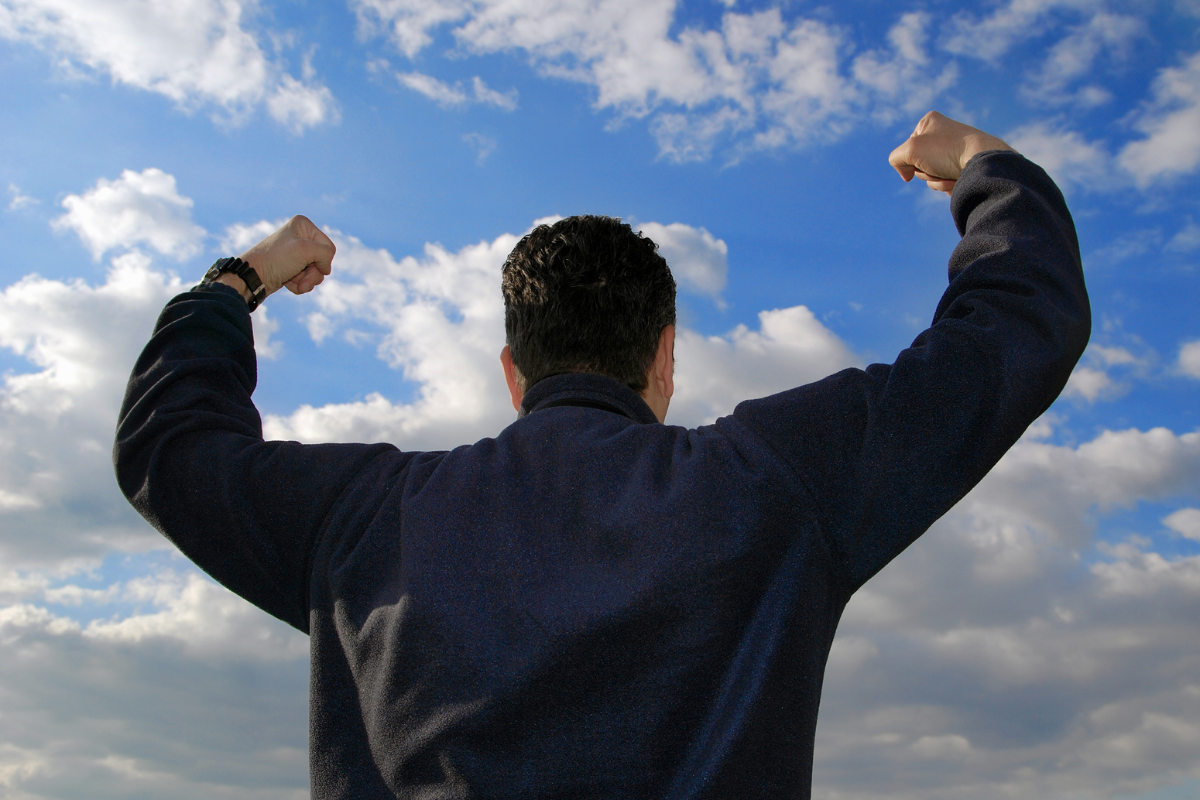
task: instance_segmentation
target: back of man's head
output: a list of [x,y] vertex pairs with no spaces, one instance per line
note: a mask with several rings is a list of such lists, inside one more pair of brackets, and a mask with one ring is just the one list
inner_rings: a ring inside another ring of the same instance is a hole
[[665,261],[657,252],[657,245],[616,218],[589,215],[572,217],[535,228],[518,243],[504,264],[502,277],[507,345],[526,389],[550,375],[571,372],[596,372],[613,378],[643,393],[663,328],[675,324],[675,282]]

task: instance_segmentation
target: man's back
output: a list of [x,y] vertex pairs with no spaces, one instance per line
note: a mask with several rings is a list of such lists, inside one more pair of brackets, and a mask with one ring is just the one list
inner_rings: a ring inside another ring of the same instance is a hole
[[635,391],[599,374],[561,374],[538,381],[523,397],[524,416],[497,437],[446,453],[404,453],[388,445],[264,444],[253,403],[254,364],[244,303],[224,287],[189,293],[171,302],[132,377],[115,450],[120,484],[138,508],[216,579],[312,636],[312,770],[314,797],[514,797],[807,797],[821,680],[839,615],[850,595],[967,492],[1058,394],[1087,341],[1089,318],[1073,229],[1059,193],[1042,171],[1012,153],[977,156],[954,191],[954,211],[964,238],[951,262],[951,284],[929,329],[892,364],[849,370],[789,392],[741,404],[733,415],[695,431],[661,425]]
[[[656,424],[634,392],[599,375],[568,375],[544,380],[529,397],[533,411],[496,438],[411,463],[402,453],[376,460],[367,483],[394,485],[361,536],[345,542],[334,532],[358,530],[335,519],[315,559],[326,579],[314,583],[313,606],[336,611],[315,617],[314,655],[331,673],[313,707],[316,736],[352,756],[386,764],[380,778],[391,787],[441,783],[451,797],[457,779],[497,797],[651,797],[730,764],[781,791],[808,773],[800,747],[792,757],[764,762],[756,748],[781,736],[812,741],[821,674],[838,615],[849,595],[834,575],[830,547],[817,527],[812,502],[765,442],[731,418],[698,432]],[[355,517],[366,513],[352,497],[346,500]],[[819,680],[796,683],[806,673]]]

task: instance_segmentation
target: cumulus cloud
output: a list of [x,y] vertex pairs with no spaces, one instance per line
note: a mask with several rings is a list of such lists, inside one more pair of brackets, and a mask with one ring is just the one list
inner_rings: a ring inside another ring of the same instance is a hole
[[[1164,556],[1146,536],[1095,549],[1097,527],[1111,510],[1182,498],[1162,525],[1189,538],[1200,496],[1200,432],[1111,430],[1079,445],[1052,444],[1052,421],[1045,417],[956,509],[851,600],[827,671],[814,796],[827,798],[1098,797],[1147,789],[1194,773],[1200,691],[1196,687],[1200,555]],[[0,786],[17,796],[130,796],[300,798],[305,794],[304,640],[192,572],[153,571],[101,587],[74,578],[71,566],[117,548],[144,549],[162,542],[124,506],[109,478],[107,446],[123,379],[162,302],[181,287],[136,248],[115,257],[105,284],[27,278],[0,292],[0,345],[28,360],[34,372],[6,376],[0,402],[0,673]],[[367,345],[417,388],[407,403],[378,396],[267,418],[268,435],[309,440],[388,440],[409,448],[453,446],[497,431],[513,418],[496,359],[503,334],[498,268],[518,237],[511,233],[452,251],[432,243],[419,255],[401,258],[333,230],[339,249],[334,274],[310,297],[316,309],[305,321],[314,340],[348,339]],[[862,360],[804,306],[769,310],[721,337],[680,330],[673,422],[696,425],[731,410],[736,402],[822,377]],[[719,298],[728,268],[726,244],[702,228],[646,222],[639,227],[661,242],[684,290]],[[1126,347],[1092,345],[1088,366],[1106,372],[1137,369],[1143,358]],[[267,221],[226,227],[221,247],[238,252],[279,226]],[[136,238],[103,251],[152,246]]]
[[269,114],[293,133],[298,135],[308,128],[327,121],[336,123],[341,118],[331,91],[324,85],[315,85],[299,81],[290,75],[284,74],[279,78],[279,84],[266,101]]
[[707,423],[732,412],[737,403],[750,398],[766,396],[817,380],[847,367],[861,365],[862,361],[839,337],[820,323],[809,309],[803,306],[760,312],[757,331],[741,324],[724,336],[705,336],[683,328],[676,337],[676,393],[671,406],[671,421],[686,425]]
[[35,370],[4,375],[0,393],[0,487],[6,501],[0,507],[0,551],[7,566],[44,566],[74,559],[96,558],[111,548],[141,549],[161,543],[124,503],[112,479],[109,453],[113,427],[127,374],[165,300],[182,289],[180,282],[152,269],[148,257],[136,251],[114,258],[104,283],[94,287],[81,281],[63,282],[30,276],[0,291],[0,345],[25,359]]
[[[596,108],[614,111],[620,118],[648,117],[662,155],[676,161],[707,159],[716,147],[728,147],[733,159],[745,151],[792,146],[840,137],[866,116],[890,122],[898,112],[915,113],[956,80],[953,67],[937,67],[926,51],[930,18],[922,12],[903,14],[889,33],[887,45],[852,56],[853,46],[845,31],[817,19],[785,20],[778,7],[752,13],[726,12],[717,28],[686,26],[676,32],[676,0],[658,0],[632,5],[616,0],[583,5],[562,0],[532,6],[489,0],[436,3],[425,0],[354,0],[362,31],[367,35],[386,34],[400,51],[411,59],[432,42],[432,32],[450,24],[461,53],[482,54],[518,51],[526,54],[543,75],[593,86]],[[417,73],[408,73],[412,87],[450,106],[465,101],[466,89],[435,83]]]
[[[43,569],[88,563],[113,550],[140,550],[164,546],[164,541],[138,518],[117,491],[110,464],[111,437],[128,373],[150,334],[155,318],[167,300],[185,288],[181,280],[156,267],[143,245],[178,258],[195,252],[205,232],[190,221],[191,200],[179,193],[173,176],[153,169],[140,173],[127,171],[114,181],[100,180],[92,190],[65,199],[66,213],[55,224],[75,231],[96,256],[115,250],[102,282],[51,280],[31,274],[0,290],[0,346],[21,359],[27,367],[0,376],[0,559],[7,569]],[[256,337],[262,356],[279,353],[270,335],[277,323],[255,314]],[[245,228],[227,232],[226,239],[255,235],[258,229]]]
[[636,227],[658,245],[660,254],[666,259],[678,284],[684,289],[718,299],[726,284],[728,269],[727,257],[728,247],[724,241],[716,238],[704,228],[696,228],[680,223],[665,225],[649,222]]
[[1180,373],[1195,378],[1200,379],[1200,340],[1186,343],[1181,346],[1177,367]]
[[1162,69],[1154,83],[1154,97],[1135,126],[1147,137],[1127,144],[1119,154],[1120,163],[1134,178],[1138,185],[1144,188],[1156,181],[1194,172],[1200,165],[1200,52],[1187,57],[1181,66]]
[[1200,509],[1192,508],[1183,508],[1163,519],[1163,524],[1182,536],[1195,541],[1200,541]]
[[301,408],[287,417],[269,416],[263,420],[268,436],[306,440],[392,441],[407,449],[455,446],[498,431],[514,418],[497,360],[504,341],[503,310],[499,287],[499,268],[519,237],[508,234],[451,252],[435,244],[426,245],[423,257],[395,258],[385,250],[369,248],[358,239],[335,230],[329,232],[339,247],[335,271],[313,296],[318,309],[307,319],[308,330],[316,342],[336,335],[374,344],[378,357],[419,386],[413,403],[394,403],[377,393],[355,403]]
[[67,212],[53,222],[57,228],[73,230],[98,261],[110,249],[146,245],[163,254],[184,260],[198,251],[206,232],[191,220],[192,200],[179,194],[174,177],[156,168],[149,168],[139,173],[127,169],[115,180],[99,179],[95,186],[81,195],[69,194],[61,203]]
[[284,72],[281,65],[266,58],[254,34],[244,27],[245,18],[256,6],[240,0],[198,0],[189,3],[123,2],[116,0],[3,0],[0,4],[0,37],[31,42],[74,67],[106,73],[116,82],[164,95],[186,111],[203,106],[215,107],[227,116],[239,118],[266,101],[271,117],[296,131],[337,117],[331,92],[308,75],[303,82]]
[[157,574],[118,587],[123,595],[134,596],[147,606],[145,611],[85,625],[28,602],[0,607],[0,668],[6,678],[0,690],[0,788],[5,797],[104,797],[165,796],[200,799],[221,796],[290,800],[307,797],[306,639],[190,571],[187,575]]
[[1044,424],[1018,444],[964,501],[852,599],[838,633],[857,657],[831,661],[822,705],[814,797],[899,798],[1107,797],[1142,793],[1195,775],[1194,751],[1200,696],[1195,684],[1197,626],[1193,609],[1200,594],[1200,555],[1164,557],[1144,538],[1093,548],[1101,510],[1172,497],[1200,497],[1200,434],[1153,430],[1108,431],[1076,447],[1041,442],[1051,426]]
[[219,248],[222,252],[233,253],[242,253],[280,228],[288,221],[284,218],[273,221],[263,220],[253,223],[235,223],[227,226],[220,240]]
[[[392,441],[405,448],[447,448],[496,433],[514,418],[497,360],[504,340],[502,300],[499,289],[500,266],[520,236],[511,233],[452,252],[436,244],[427,244],[423,256],[397,259],[385,250],[371,249],[354,237],[330,231],[338,247],[337,269],[314,296],[318,310],[307,318],[310,335],[318,342],[337,335],[357,343],[372,342],[379,357],[417,385],[416,400],[399,404],[376,392],[356,402],[301,407],[288,416],[269,416],[263,421],[269,437],[310,441]],[[677,378],[670,419],[675,424],[696,425],[727,413],[741,400],[792,388],[859,361],[855,355],[804,306],[762,312],[758,331],[741,325],[725,336],[707,337],[682,328],[676,346]],[[648,222],[636,226],[660,245],[683,290],[718,296],[725,283],[727,246],[702,227]]]
[[[1126,392],[1130,385],[1127,379],[1144,372],[1149,365],[1149,358],[1136,356],[1126,348],[1091,344],[1070,377],[1062,396],[1080,398],[1090,403],[1100,399],[1115,399]],[[1111,374],[1114,370],[1122,373],[1126,380],[1114,379]]]

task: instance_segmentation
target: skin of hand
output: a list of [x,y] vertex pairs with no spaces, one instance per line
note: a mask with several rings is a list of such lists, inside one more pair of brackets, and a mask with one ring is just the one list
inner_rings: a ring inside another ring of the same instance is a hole
[[889,155],[889,162],[906,182],[916,177],[927,182],[930,189],[950,194],[967,163],[978,153],[991,150],[1015,150],[1001,139],[985,132],[947,117],[935,111],[929,111],[918,123],[912,135]]
[[[306,217],[298,215],[293,217],[279,229],[243,253],[240,257],[256,270],[269,295],[285,286],[294,294],[304,294],[316,287],[331,271],[331,263],[337,248],[328,236]],[[248,300],[249,294],[243,281],[232,273],[224,273],[217,280],[239,290]]]

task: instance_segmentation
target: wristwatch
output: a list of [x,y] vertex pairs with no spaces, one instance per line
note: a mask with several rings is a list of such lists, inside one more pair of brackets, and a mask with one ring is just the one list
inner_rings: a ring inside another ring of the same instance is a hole
[[242,279],[250,293],[250,297],[247,301],[250,313],[254,311],[266,296],[266,289],[254,268],[245,261],[236,257],[226,257],[216,261],[205,274],[200,285],[212,284],[221,274],[232,273]]

